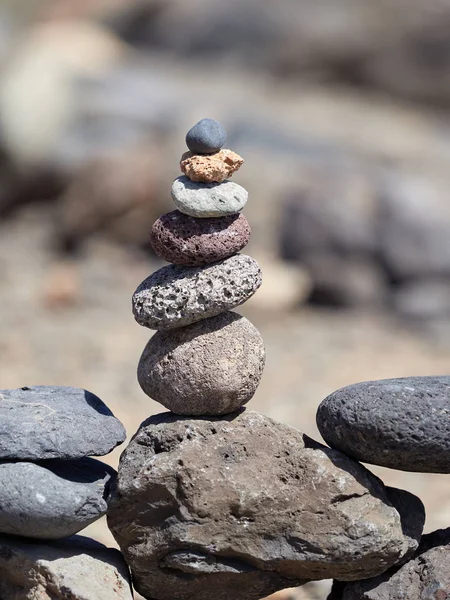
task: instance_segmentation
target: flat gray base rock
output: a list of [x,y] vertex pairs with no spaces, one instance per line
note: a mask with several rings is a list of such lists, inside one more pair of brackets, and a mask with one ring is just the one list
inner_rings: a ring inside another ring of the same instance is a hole
[[[345,580],[355,580],[379,574],[416,551],[424,520],[424,510],[419,500],[406,492],[386,490],[381,481],[362,466],[337,451],[326,448],[292,428],[278,423],[258,413],[242,409],[224,418],[181,418],[169,413],[154,416],[143,423],[121,458],[117,482],[108,513],[108,523],[133,573],[135,587],[143,596],[157,600],[230,600],[257,600],[278,589],[297,585],[302,581],[335,577]],[[407,519],[400,513],[407,507]]]
[[112,468],[97,460],[85,458],[75,461],[67,461],[53,460],[38,464],[25,462],[7,463],[0,463],[0,533],[40,539],[59,539],[73,535],[106,513],[110,488],[115,479],[116,472]]
[[163,332],[159,331],[150,339],[142,354],[138,368],[138,380],[144,392],[174,413],[186,415],[221,415],[235,411],[250,400],[255,393],[261,379],[265,363],[265,350],[262,338],[258,330],[245,318],[235,313],[227,312],[185,327]]
[[204,183],[194,182],[184,175],[176,179],[173,184],[171,190],[172,198],[177,209],[181,212],[188,215],[199,218],[220,217],[228,216],[239,212],[243,209],[248,199],[248,193],[246,189],[232,181],[226,180],[220,183]]
[[262,274],[258,263],[249,256],[238,254],[213,264],[199,267],[190,267],[171,265],[161,268],[142,282],[135,292],[132,299],[134,317],[139,324],[146,327],[159,330],[179,328],[222,313],[246,302],[262,284]]
[[0,540],[0,599],[8,600],[133,600],[128,568],[120,553],[88,538],[75,536],[63,541],[47,543],[39,543],[1,535]]
[[0,460],[26,460],[35,461],[54,458],[75,459],[87,456],[101,456],[107,454],[125,440],[126,434],[124,427],[101,400],[93,394],[83,389],[54,386],[36,386],[7,390],[0,390]]
[[450,529],[440,530],[424,536],[417,551],[411,560],[399,568],[394,568],[377,577],[363,581],[344,584],[336,582],[328,600],[447,600],[450,596]]
[[406,471],[438,473],[450,473],[450,376],[433,376],[429,377],[411,377],[358,383],[341,389],[328,396],[320,405],[317,414],[317,425],[325,441],[331,446],[360,461]]

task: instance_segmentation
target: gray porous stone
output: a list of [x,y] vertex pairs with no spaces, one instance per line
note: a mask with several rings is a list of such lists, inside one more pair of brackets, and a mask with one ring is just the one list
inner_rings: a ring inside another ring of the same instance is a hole
[[208,118],[204,118],[194,125],[188,132],[186,136],[186,144],[193,153],[202,154],[207,154],[219,151],[225,143],[227,137],[225,128],[216,120]]
[[219,314],[244,303],[255,293],[262,283],[262,274],[258,263],[249,256],[238,254],[211,265],[199,267],[187,267],[175,265],[169,265],[158,270],[142,282],[134,293],[132,302],[135,319],[141,325],[149,328],[162,330],[182,327]]
[[196,266],[218,262],[238,252],[248,244],[250,238],[251,228],[246,218],[242,214],[219,218],[198,219],[184,214],[179,211],[175,210],[160,217],[152,226],[150,236],[152,247],[157,255],[170,263],[187,266]]
[[331,446],[360,461],[406,471],[438,473],[450,473],[450,376],[432,376],[428,377],[411,377],[364,382],[348,386],[333,393],[320,404],[317,414],[317,425],[325,441]]
[[297,585],[304,581],[331,578],[354,580],[378,575],[416,550],[421,530],[420,524],[414,540],[409,537],[413,528],[404,525],[402,511],[410,496],[408,522],[424,523],[424,511],[420,502],[404,491],[398,508],[393,505],[397,495],[390,496],[382,482],[357,462],[308,438],[293,428],[276,422],[261,414],[243,409],[222,418],[187,418],[168,413],[153,416],[143,423],[121,458],[117,483],[113,492],[108,513],[108,523],[131,569],[136,590],[146,597],[158,600],[226,600],[257,600],[276,590]]
[[439,530],[424,536],[417,551],[410,561],[400,567],[393,568],[378,577],[351,583],[346,583],[335,582],[329,600],[447,600],[450,596],[450,528],[443,530]]
[[232,181],[226,180],[220,183],[205,183],[193,182],[186,176],[182,176],[175,179],[171,189],[172,198],[176,206],[182,213],[199,218],[222,217],[234,214],[240,212],[244,207],[248,199],[248,193],[246,189]]
[[129,570],[119,551],[109,548],[84,536],[74,536],[63,541],[40,543],[2,535],[0,539],[0,599],[8,600],[132,600],[133,596],[131,588]]
[[245,318],[235,313],[227,312],[214,317],[189,326],[165,332],[157,332],[149,341],[141,357],[138,368],[138,380],[144,392],[174,413],[188,415],[221,415],[237,410],[252,398],[259,384],[265,364],[265,352],[263,340],[258,330]]
[[115,481],[116,471],[100,461],[88,458],[73,461],[51,460],[38,463],[20,462],[0,463],[0,533],[40,539],[59,539],[73,535],[106,513],[111,484]]
[[50,386],[36,386],[7,390],[0,390],[0,460],[29,460],[33,461],[56,458],[75,459],[87,456],[98,456],[105,455],[125,440],[126,433],[122,424],[99,398],[86,390],[68,387]]

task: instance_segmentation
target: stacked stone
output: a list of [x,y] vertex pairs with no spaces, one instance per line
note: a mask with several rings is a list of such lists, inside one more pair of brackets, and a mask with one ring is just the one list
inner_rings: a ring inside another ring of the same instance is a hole
[[[93,542],[78,536],[70,537],[98,519],[106,513],[110,490],[116,476],[115,470],[90,456],[103,456],[125,440],[125,429],[97,396],[81,389],[42,386],[0,391],[0,597],[5,600],[19,598],[48,598],[64,588],[69,589],[75,570],[81,579],[95,573],[105,577],[105,582],[114,580],[117,593],[114,597],[121,600],[129,600],[131,595],[126,566],[116,552],[97,544],[92,555]],[[94,598],[84,594],[88,583],[81,583],[73,588],[71,598]],[[56,567],[45,562],[51,558],[68,558]],[[100,556],[111,561],[109,566],[102,566]],[[82,551],[87,555],[83,562],[77,557]],[[105,585],[104,599],[112,588]],[[62,574],[67,567],[67,578]]]
[[243,161],[229,150],[222,150],[226,135],[221,124],[205,119],[192,128],[186,138],[190,151],[182,156],[181,167],[185,175],[175,180],[171,193],[178,210],[163,216],[152,226],[151,242],[158,255],[172,263],[147,278],[133,295],[133,312],[138,323],[157,330],[144,349],[138,368],[138,378],[143,391],[171,411],[146,419],[121,457],[118,476],[108,512],[108,524],[131,568],[135,589],[148,600],[258,600],[278,590],[314,580],[333,578],[342,581],[353,581],[377,576],[412,556],[417,549],[424,522],[423,504],[409,493],[387,487],[367,469],[338,450],[328,448],[292,428],[245,408],[260,380],[264,362],[264,347],[260,334],[247,320],[230,310],[246,301],[261,284],[261,271],[253,259],[238,253],[248,241],[250,227],[240,212],[247,199],[247,191],[226,179]]
[[230,310],[248,301],[261,284],[261,270],[254,258],[238,253],[248,244],[251,228],[241,212],[249,195],[243,187],[227,179],[242,165],[243,159],[230,150],[222,149],[227,134],[221,124],[211,119],[203,119],[188,132],[185,140],[190,151],[183,154],[180,165],[185,175],[174,180],[171,191],[176,210],[164,215],[156,221],[151,230],[151,242],[156,254],[172,264],[156,271],[139,286],[133,296],[133,312],[138,324],[158,331],[147,344],[138,366],[138,380],[144,392],[174,413],[181,415],[222,415],[235,411],[251,399],[260,381],[265,361],[264,345],[258,330],[246,319]]
[[[338,390],[326,398],[319,407],[317,414],[317,425],[325,441],[332,447],[359,461],[403,471],[450,474],[450,376],[434,376],[430,377],[411,377],[358,383]],[[402,566],[397,566],[376,578],[350,583],[335,582],[330,600],[383,600],[427,598],[438,600],[450,598],[450,529],[424,536],[417,551],[410,561]]]

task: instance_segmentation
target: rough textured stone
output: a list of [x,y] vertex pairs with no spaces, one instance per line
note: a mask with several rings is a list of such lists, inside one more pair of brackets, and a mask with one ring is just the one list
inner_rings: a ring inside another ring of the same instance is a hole
[[248,193],[246,189],[233,182],[227,180],[220,183],[200,183],[194,182],[184,175],[175,180],[172,186],[171,191],[172,198],[176,206],[181,212],[198,218],[221,217],[226,216],[240,212],[244,207],[248,199]]
[[238,252],[246,246],[249,240],[251,231],[248,221],[242,214],[219,218],[198,219],[184,214],[177,210],[161,216],[153,225],[150,236],[152,247],[158,256],[171,263],[187,266],[197,266],[220,261]]
[[412,377],[364,382],[345,387],[328,396],[320,405],[317,414],[317,425],[325,441],[331,446],[361,461],[406,471],[438,473],[450,473],[450,376],[434,376],[430,377]]
[[335,582],[329,600],[414,600],[418,599],[431,600],[445,600],[449,598],[450,588],[450,528],[443,530],[439,530],[424,536],[416,553],[411,560],[399,568],[393,568],[378,577],[362,581],[346,584]]
[[229,149],[224,149],[214,154],[208,155],[201,155],[190,152],[183,153],[180,163],[181,170],[191,181],[198,182],[210,183],[214,182],[219,183],[224,181],[239,169],[245,161],[239,155]]
[[83,389],[54,386],[38,386],[7,390],[0,390],[0,460],[38,460],[55,458],[74,459],[91,455],[96,456],[105,455],[125,440],[126,434],[124,427],[101,400],[93,394]]
[[186,143],[189,149],[195,153],[206,154],[216,152],[222,148],[226,140],[226,130],[218,121],[208,118],[204,118],[194,125],[188,132],[186,136]]
[[217,415],[229,413],[237,409],[252,398],[259,384],[265,364],[265,356],[264,343],[258,330],[245,318],[235,313],[227,312],[217,316],[183,328],[179,328],[168,332],[158,332],[149,340],[140,360],[138,370],[138,380],[145,393],[175,413],[189,415]]
[[262,273],[257,262],[248,256],[239,254],[214,264],[201,267],[188,267],[172,265],[161,268],[142,282],[133,295],[133,313],[137,322],[142,326],[161,330],[182,327],[226,311],[246,302],[262,284]]
[[2,535],[0,539],[0,597],[5,600],[132,600],[133,596],[131,589],[129,571],[120,553],[88,538],[80,536],[75,536],[63,541],[47,543],[37,543]]
[[115,478],[116,472],[112,468],[97,460],[86,458],[75,461],[55,460],[45,461],[39,464],[26,462],[0,463],[0,532],[32,538],[47,539],[58,539],[72,535],[96,520],[106,513],[110,487]]
[[[355,580],[380,574],[418,546],[403,533],[401,518],[381,481],[359,464],[339,452],[325,447],[290,427],[275,422],[264,415],[242,409],[224,418],[181,418],[169,413],[154,416],[144,422],[121,458],[118,477],[108,513],[109,525],[133,573],[135,588],[143,595],[158,600],[214,600],[256,600],[278,589],[309,579],[335,578]],[[414,498],[408,507],[408,520],[423,524],[424,514],[420,501]],[[403,491],[402,509],[408,493]]]

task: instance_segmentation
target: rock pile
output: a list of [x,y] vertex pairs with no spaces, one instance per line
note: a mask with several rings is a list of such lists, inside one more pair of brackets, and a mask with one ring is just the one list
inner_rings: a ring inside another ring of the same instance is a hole
[[[116,476],[115,470],[102,462],[89,457],[105,455],[125,440],[125,429],[98,397],[82,389],[58,387],[25,387],[20,389],[0,391],[0,597],[5,600],[20,598],[53,598],[56,590],[71,589],[71,596],[76,600],[95,597],[86,593],[88,581],[101,576],[106,583],[114,581],[118,594],[112,596],[112,587],[105,585],[103,594],[94,598],[113,597],[122,600],[132,598],[126,566],[119,562],[115,552],[102,547],[101,554],[110,564],[101,566],[92,541],[76,538],[58,545],[53,542],[73,535],[105,514],[112,484]],[[67,583],[71,580],[75,581],[74,574],[81,579],[75,588]]]
[[171,194],[178,209],[156,220],[150,235],[156,254],[172,263],[146,278],[133,295],[133,311],[138,324],[157,330],[146,346],[138,365],[138,380],[144,392],[170,410],[145,420],[122,456],[108,512],[109,525],[131,569],[135,587],[144,597],[154,600],[242,600],[256,600],[284,588],[323,578],[352,581],[378,576],[411,557],[417,549],[424,523],[424,508],[419,500],[407,492],[385,487],[377,477],[339,450],[326,447],[291,428],[244,408],[257,389],[264,368],[265,350],[259,331],[246,319],[231,310],[253,295],[261,284],[261,271],[254,259],[238,253],[247,244],[251,230],[240,212],[247,201],[247,190],[225,179],[243,162],[230,151],[221,149],[226,139],[222,125],[206,118],[192,128],[186,138],[190,153],[182,156],[181,167],[185,175],[175,180]]
[[[333,393],[322,402],[317,413],[317,425],[324,439],[330,446],[364,462],[406,471],[449,474],[450,470],[450,403],[450,376],[434,376],[430,377],[414,377],[364,382],[348,386]],[[448,567],[450,551],[450,529],[424,535],[416,552],[411,559],[402,566],[395,566],[379,576],[352,583],[335,582],[329,600],[394,600],[402,598],[413,600],[423,598],[442,600],[450,597],[450,571]]]

